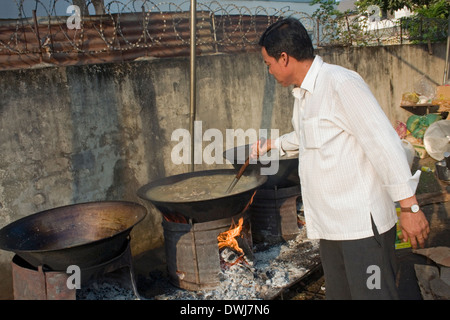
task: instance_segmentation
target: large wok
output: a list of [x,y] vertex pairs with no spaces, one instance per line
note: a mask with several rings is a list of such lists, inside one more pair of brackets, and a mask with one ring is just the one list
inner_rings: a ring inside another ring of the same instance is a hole
[[221,196],[204,200],[168,201],[150,197],[148,194],[151,189],[163,185],[170,185],[193,177],[217,175],[229,175],[229,179],[224,182],[224,192],[233,180],[236,174],[235,169],[218,169],[214,170],[209,170],[186,173],[167,177],[149,183],[141,187],[138,191],[138,196],[150,202],[164,215],[178,214],[197,223],[211,221],[234,216],[244,210],[249,203],[256,189],[265,183],[268,177],[263,176],[257,176],[256,182],[241,192],[229,194],[225,193]]
[[[265,184],[260,187],[263,189],[272,189],[276,187],[278,188],[289,187],[300,184],[298,173],[298,164],[299,166],[298,154],[293,155],[285,155],[280,157],[276,160],[272,160],[268,163],[259,161],[259,160],[255,163],[250,163],[243,175],[248,175],[259,174],[262,167],[270,167],[274,165],[272,161],[278,161],[278,171],[272,175],[267,175],[267,180]],[[231,162],[231,163],[236,170],[238,171],[249,155],[251,144],[240,146],[226,150],[223,154],[224,158]],[[276,152],[273,150],[269,152]]]
[[52,209],[33,214],[15,221],[0,230],[0,248],[7,251],[11,251],[15,253],[34,267],[42,266],[52,271],[66,271],[69,265],[78,265],[81,269],[99,265],[114,258],[124,250],[129,234],[134,226],[146,216],[147,210],[142,206],[132,202],[106,201],[104,202],[94,202],[71,205]]

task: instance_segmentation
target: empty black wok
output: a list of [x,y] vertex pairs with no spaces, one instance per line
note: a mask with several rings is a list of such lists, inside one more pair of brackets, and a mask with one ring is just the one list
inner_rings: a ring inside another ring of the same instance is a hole
[[[260,187],[263,189],[268,189],[289,187],[300,184],[298,173],[298,164],[299,166],[298,154],[290,156],[286,155],[280,157],[276,160],[271,160],[267,163],[263,163],[259,160],[255,163],[250,163],[243,175],[248,175],[259,174],[262,167],[271,168],[276,168],[272,162],[274,161],[278,161],[278,171],[272,175],[267,175],[267,180],[265,184]],[[223,154],[224,158],[231,162],[231,163],[236,170],[238,171],[247,158],[250,152],[251,144],[246,145],[240,146],[226,150]],[[273,150],[269,152],[276,152]]]
[[[226,195],[225,191],[236,175],[235,169],[217,169],[215,170],[209,170],[187,173],[171,176],[154,181],[141,187],[137,192],[138,196],[150,202],[163,214],[177,214],[198,223],[216,220],[233,216],[243,211],[249,203],[255,191],[266,182],[267,177],[263,176],[256,176],[256,182],[241,192]],[[149,191],[153,188],[165,185],[170,185],[193,177],[206,176],[212,175],[229,175],[229,181],[224,181],[224,192],[223,196],[202,200],[170,201],[149,197]]]
[[94,202],[70,205],[52,209],[33,214],[17,220],[0,230],[0,248],[7,251],[11,251],[15,253],[34,267],[43,266],[52,271],[66,271],[69,265],[78,265],[81,269],[99,265],[114,258],[123,251],[132,228],[146,216],[147,210],[142,206],[132,202],[112,201]]

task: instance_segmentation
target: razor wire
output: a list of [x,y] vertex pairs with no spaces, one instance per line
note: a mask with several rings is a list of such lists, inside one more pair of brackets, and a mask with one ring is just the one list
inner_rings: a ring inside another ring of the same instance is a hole
[[[99,8],[97,0],[8,0],[15,3],[17,10],[17,18],[0,20],[0,54],[19,55],[39,52],[47,55],[77,53],[94,54],[115,51],[124,51],[136,49],[169,48],[175,41],[177,46],[187,46],[190,42],[190,35],[186,30],[189,19],[190,1],[172,2],[157,2],[150,0],[105,0]],[[308,31],[316,47],[398,44],[411,40],[410,34],[413,29],[407,20],[392,20],[372,21],[364,14],[343,15],[338,18],[326,18],[292,10],[287,6],[281,9],[258,6],[251,8],[218,1],[197,2],[197,33],[204,36],[197,36],[196,43],[202,45],[237,47],[256,46],[260,35],[270,24],[282,17],[294,17],[299,19]],[[446,21],[433,25],[433,21],[420,24],[421,28],[434,28],[440,38],[447,35]],[[67,10],[77,3],[81,5],[78,28],[69,29],[68,19],[77,18],[76,12]],[[95,47],[86,45],[90,43],[96,43]],[[415,35],[424,34],[420,29]],[[158,24],[156,29],[154,22],[155,18]]]

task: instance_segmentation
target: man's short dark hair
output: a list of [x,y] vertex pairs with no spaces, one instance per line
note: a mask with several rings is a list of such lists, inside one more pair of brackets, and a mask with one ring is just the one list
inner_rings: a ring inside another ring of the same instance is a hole
[[314,50],[311,39],[302,23],[298,20],[294,18],[285,18],[280,20],[279,20],[268,27],[259,40],[259,45],[265,48],[269,56],[273,57],[278,60],[282,52],[286,52],[289,55],[300,61],[305,60],[309,60],[314,58]]

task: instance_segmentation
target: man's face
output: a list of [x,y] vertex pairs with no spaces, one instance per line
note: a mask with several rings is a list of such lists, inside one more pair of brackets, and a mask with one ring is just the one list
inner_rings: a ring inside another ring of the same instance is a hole
[[264,61],[268,67],[268,70],[281,85],[286,87],[290,85],[289,78],[288,70],[286,67],[286,57],[284,52],[278,60],[271,56],[269,56],[265,48],[266,47],[262,47],[261,51]]

